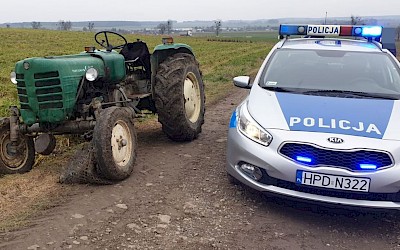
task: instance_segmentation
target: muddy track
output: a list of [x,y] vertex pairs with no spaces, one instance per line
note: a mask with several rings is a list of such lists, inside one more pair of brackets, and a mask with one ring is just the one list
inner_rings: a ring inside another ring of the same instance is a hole
[[197,140],[189,143],[174,143],[161,132],[161,126],[157,123],[138,129],[139,150],[135,168],[130,178],[116,185],[102,186],[79,186],[69,200],[62,205],[45,211],[44,215],[37,219],[32,227],[16,232],[0,235],[0,249],[393,249],[400,248],[399,216],[392,213],[381,213],[330,208],[266,197],[241,186],[234,186],[228,183],[225,174],[225,159],[226,137],[230,114],[233,109],[246,94],[244,90],[235,90],[225,99],[208,108],[202,134]]

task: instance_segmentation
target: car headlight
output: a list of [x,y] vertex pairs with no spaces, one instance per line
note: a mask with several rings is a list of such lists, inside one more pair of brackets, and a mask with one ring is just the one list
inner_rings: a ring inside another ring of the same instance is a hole
[[16,75],[16,73],[15,72],[11,72],[10,77],[11,82],[15,84],[17,84]]
[[238,127],[240,132],[247,137],[252,140],[265,146],[269,146],[272,141],[273,138],[271,134],[269,133],[264,129],[253,119],[248,111],[247,107],[247,103],[244,103],[240,108],[239,106],[238,115]]
[[94,68],[90,68],[86,71],[86,75],[85,76],[87,80],[91,82],[96,80],[98,76],[98,71]]

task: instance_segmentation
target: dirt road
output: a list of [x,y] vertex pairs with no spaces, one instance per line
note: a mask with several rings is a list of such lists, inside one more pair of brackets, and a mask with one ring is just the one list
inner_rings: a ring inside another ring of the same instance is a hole
[[395,214],[336,209],[266,197],[242,187],[230,185],[225,176],[225,159],[226,137],[229,119],[232,110],[247,93],[242,90],[236,90],[230,96],[218,103],[208,107],[205,124],[200,138],[190,143],[174,143],[167,139],[162,133],[158,123],[138,127],[139,144],[138,159],[133,175],[127,180],[116,185],[106,186],[79,186],[71,197],[60,206],[50,209],[34,222],[34,226],[21,231],[0,235],[0,249],[393,249],[400,248],[400,217]]

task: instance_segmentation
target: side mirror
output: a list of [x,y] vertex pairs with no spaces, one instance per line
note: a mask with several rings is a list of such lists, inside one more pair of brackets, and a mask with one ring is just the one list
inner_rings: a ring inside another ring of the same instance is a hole
[[250,83],[250,77],[248,76],[238,76],[233,79],[233,82],[236,87],[250,89],[252,87],[252,83]]

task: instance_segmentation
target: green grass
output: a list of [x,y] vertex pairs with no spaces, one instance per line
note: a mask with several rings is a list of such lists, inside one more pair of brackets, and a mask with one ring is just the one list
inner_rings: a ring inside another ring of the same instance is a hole
[[202,33],[195,33],[194,36],[197,37],[205,37],[209,39],[212,39],[224,41],[231,41],[231,40],[243,42],[271,42],[276,43],[278,40],[278,34],[277,32],[267,31],[253,31],[251,32],[223,32],[217,37],[216,38],[215,33],[208,32]]
[[[17,104],[16,88],[9,80],[10,73],[13,69],[16,62],[25,58],[32,57],[48,56],[70,54],[75,54],[83,51],[85,46],[96,45],[94,38],[94,33],[82,32],[70,32],[43,30],[17,29],[6,29],[0,29],[0,54],[0,117],[8,116],[8,106]],[[208,41],[206,37],[182,37],[176,36],[175,42],[187,43],[192,47],[200,64],[206,86],[207,101],[214,101],[222,96],[230,84],[233,77],[239,75],[248,75],[258,68],[272,46],[273,42],[261,39],[256,43],[229,42],[217,41]],[[128,41],[134,41],[138,38],[144,41],[148,44],[150,51],[161,42],[161,36],[127,35]],[[243,41],[249,38],[244,35]],[[264,37],[260,32],[259,37]],[[235,36],[241,35],[236,32]]]

